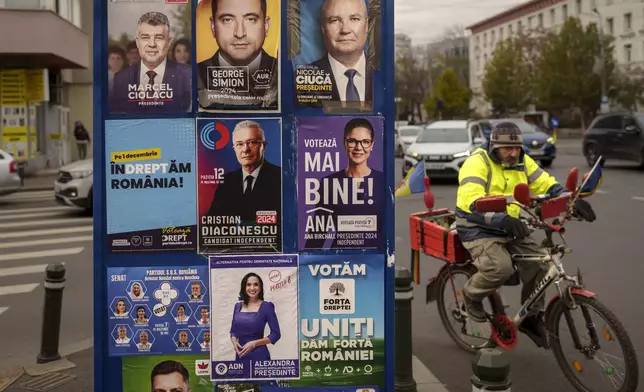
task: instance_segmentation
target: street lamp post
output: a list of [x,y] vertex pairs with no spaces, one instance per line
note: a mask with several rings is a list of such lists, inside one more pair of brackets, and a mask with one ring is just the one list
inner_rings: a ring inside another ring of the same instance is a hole
[[603,28],[603,19],[600,13],[597,8],[593,8],[593,13],[596,14],[599,20],[598,26],[599,30],[600,44],[600,69],[601,91],[600,112],[604,113],[608,112],[608,101],[606,93],[606,86],[605,63],[604,33]]

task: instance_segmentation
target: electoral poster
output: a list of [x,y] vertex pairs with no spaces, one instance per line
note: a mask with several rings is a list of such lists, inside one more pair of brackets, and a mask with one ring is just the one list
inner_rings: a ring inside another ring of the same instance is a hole
[[107,284],[109,331],[109,356],[153,354],[201,354],[207,356],[211,346],[210,329],[210,310],[208,292],[208,275],[206,266],[181,266],[167,267],[114,267],[107,270],[108,279]]
[[109,248],[112,252],[159,251],[196,251],[196,212],[195,145],[194,119],[144,119],[139,120],[111,120],[105,122],[106,154],[106,203],[107,233]]
[[385,255],[301,255],[299,273],[301,287],[307,289],[299,291],[300,311],[300,353],[301,379],[289,382],[291,386],[353,386],[355,391],[370,387],[372,392],[378,387],[383,388],[385,380],[385,299],[384,295],[385,279]]
[[374,74],[379,68],[381,52],[380,45],[380,0],[288,0],[289,58],[293,64],[294,94],[297,105],[303,107],[322,107],[327,112],[358,112],[371,111],[373,107]]
[[217,381],[236,380],[275,380],[298,379],[300,374],[299,358],[298,323],[298,255],[241,255],[239,256],[210,256],[210,299],[214,318],[211,327],[213,342],[211,350],[211,359],[212,379]]
[[180,114],[192,111],[192,55],[191,30],[192,26],[190,1],[145,0],[147,1],[108,1],[108,72],[107,77],[109,112],[113,114]]
[[198,205],[199,253],[280,253],[282,249],[282,184],[281,141],[281,118],[245,119],[221,119],[199,118],[197,122],[198,144],[197,148],[198,170]]
[[154,355],[123,358],[122,368],[123,392],[162,391],[185,392],[213,392],[214,384],[210,379],[210,365],[207,355]]
[[307,117],[296,119],[298,138],[298,164],[297,169],[298,187],[298,242],[300,251],[319,249],[384,249],[384,239],[382,232],[385,204],[385,178],[383,170],[383,133],[384,119],[380,117]]
[[279,110],[280,94],[280,70],[279,51],[281,16],[280,0],[199,0],[196,16],[196,44],[198,99],[200,111],[275,111]]

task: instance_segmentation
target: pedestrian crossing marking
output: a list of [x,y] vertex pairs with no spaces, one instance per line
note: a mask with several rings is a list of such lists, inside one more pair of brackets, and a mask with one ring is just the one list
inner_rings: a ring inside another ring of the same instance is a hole
[[[58,206],[54,207],[45,207],[27,208],[0,210],[0,216],[5,215],[9,215],[25,213],[45,212],[56,211],[73,211],[73,209],[69,207],[63,206]],[[0,202],[2,199],[0,196]]]
[[[23,227],[34,226],[49,226],[70,223],[70,219],[68,218],[66,219],[54,219],[38,221],[17,222],[7,223],[0,223],[0,229],[7,229]],[[93,218],[77,218],[73,220],[78,223],[88,223],[93,221]]]
[[[62,211],[58,212],[50,212],[32,213],[28,213],[8,215],[0,215],[0,221],[12,221],[20,219],[40,218],[65,216],[67,214]],[[67,212],[72,213],[77,212],[70,208]],[[72,214],[70,217],[74,217]]]
[[48,265],[49,264],[40,264],[38,265],[22,266],[18,267],[0,268],[0,277],[4,277],[22,275],[41,273],[44,273]]
[[0,307],[0,315],[1,315],[10,308],[6,307]]
[[25,247],[29,247],[47,245],[54,245],[67,243],[90,242],[93,240],[93,235],[89,235],[87,236],[82,236],[62,238],[51,238],[35,240],[21,241],[14,241],[6,243],[0,243],[0,249],[16,248]]
[[0,233],[0,240],[16,238],[38,236],[52,235],[65,234],[85,232],[93,232],[93,226],[78,226],[76,227],[66,227],[60,228],[39,230],[17,231],[4,233]]
[[23,284],[8,286],[0,286],[0,296],[29,293],[36,289],[41,283],[30,283],[28,284]]
[[0,196],[0,201],[17,201],[41,199],[45,199],[54,200],[54,194],[53,190],[49,191],[36,191],[20,192],[12,194],[5,196]]
[[74,248],[54,249],[39,251],[27,252],[4,254],[0,254],[0,262],[5,261],[20,260],[37,258],[42,257],[52,257],[57,256],[72,255],[80,253],[86,248],[82,247],[76,247]]

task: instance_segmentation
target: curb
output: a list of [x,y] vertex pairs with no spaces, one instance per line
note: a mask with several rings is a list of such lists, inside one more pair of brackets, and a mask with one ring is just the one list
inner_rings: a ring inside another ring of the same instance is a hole
[[47,185],[49,186],[40,186],[28,187],[20,189],[17,193],[24,192],[46,191],[51,190],[53,191],[54,188],[55,187]]
[[417,392],[449,392],[448,390],[430,370],[414,355],[412,359],[413,373],[414,379],[417,385]]

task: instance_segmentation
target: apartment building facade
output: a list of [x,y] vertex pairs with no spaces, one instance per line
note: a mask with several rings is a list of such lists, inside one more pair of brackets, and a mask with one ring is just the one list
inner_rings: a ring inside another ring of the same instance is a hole
[[[91,134],[92,120],[92,40],[93,18],[92,1],[78,0],[0,0],[0,36],[4,37],[0,43],[0,148],[7,150],[16,158],[27,163],[27,173],[46,168],[56,168],[77,158],[72,130],[74,121],[82,121]],[[27,74],[37,74],[39,84],[45,92],[36,100],[24,97],[33,95],[31,82],[22,76],[23,71]],[[20,136],[28,134],[27,148]]]
[[539,29],[559,28],[568,17],[578,17],[584,25],[592,23],[601,23],[604,33],[612,35],[615,39],[614,48],[614,56],[618,64],[624,69],[629,70],[644,66],[644,3],[632,0],[533,0],[509,9],[501,13],[476,23],[467,28],[470,32],[469,40],[470,84],[474,97],[471,104],[472,108],[483,115],[489,115],[491,109],[483,94],[482,88],[485,66],[492,57],[497,44],[507,38],[514,36],[520,31],[527,33]]

